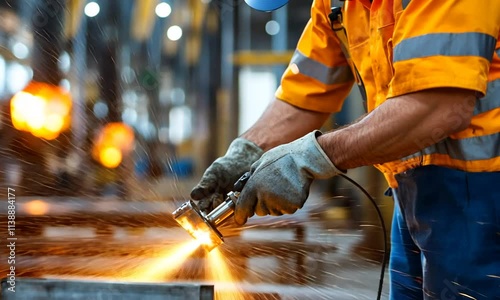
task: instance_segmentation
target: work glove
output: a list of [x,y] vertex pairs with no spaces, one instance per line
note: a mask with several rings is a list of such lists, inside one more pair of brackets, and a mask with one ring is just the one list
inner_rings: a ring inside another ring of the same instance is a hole
[[318,143],[316,138],[323,133],[319,131],[314,131],[301,138],[290,143],[279,146],[267,152],[251,166],[251,174],[238,199],[235,210],[235,222],[239,225],[245,224],[248,218],[256,214],[260,216],[273,215],[292,214],[298,209],[302,208],[309,194],[310,185],[314,179],[326,179],[345,172],[340,170],[332,163]]
[[245,173],[249,171],[253,163],[260,158],[264,151],[254,143],[243,138],[236,138],[230,145],[225,155],[215,160],[205,171],[199,183],[195,186],[191,192],[191,198],[194,200],[201,200],[197,203],[200,210],[207,214],[223,202],[225,197],[232,189],[236,181]]

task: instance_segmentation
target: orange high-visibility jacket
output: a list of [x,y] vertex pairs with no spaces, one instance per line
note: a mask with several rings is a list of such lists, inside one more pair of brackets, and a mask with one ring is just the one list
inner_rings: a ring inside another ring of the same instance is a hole
[[[438,165],[473,172],[500,171],[500,0],[473,1],[469,0],[372,0],[351,0],[344,2],[343,21],[348,40],[348,53],[359,73],[366,89],[368,112],[390,98],[431,88],[450,87],[467,89],[477,91],[478,97],[473,118],[469,127],[435,144],[432,140],[422,142],[423,150],[400,160],[377,165],[392,187],[397,187],[394,175],[415,167],[425,165]],[[331,11],[331,0],[315,0],[312,6],[310,19],[298,43],[295,53],[276,93],[277,98],[304,109],[323,112],[335,112],[339,111],[354,82],[354,77],[342,49],[342,44],[332,30],[328,16]],[[452,120],[454,113],[460,113],[461,107],[455,107],[453,112],[442,117]]]

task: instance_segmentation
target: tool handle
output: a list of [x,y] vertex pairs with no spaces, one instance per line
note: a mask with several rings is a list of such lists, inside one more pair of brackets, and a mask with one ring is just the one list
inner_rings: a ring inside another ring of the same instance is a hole
[[250,172],[246,172],[240,177],[234,185],[233,190],[233,192],[241,192],[244,186],[250,177],[251,173]]
[[251,172],[247,172],[240,177],[234,185],[233,190],[227,194],[227,197],[223,203],[222,203],[208,214],[206,218],[209,222],[215,226],[221,223],[228,218],[233,215],[236,202],[239,196],[239,194],[248,180],[250,176]]

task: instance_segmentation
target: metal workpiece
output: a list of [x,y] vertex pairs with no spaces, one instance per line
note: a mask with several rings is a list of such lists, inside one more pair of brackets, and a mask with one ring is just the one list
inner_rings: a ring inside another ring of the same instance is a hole
[[171,283],[173,284],[156,283],[104,282],[69,280],[45,279],[15,278],[15,293],[7,289],[12,286],[7,279],[2,279],[1,284],[2,288],[1,299],[8,300],[30,300],[34,299],[41,300],[66,300],[95,299],[118,300],[135,300],[139,299],[158,300],[190,299],[197,300],[214,300],[214,285]]

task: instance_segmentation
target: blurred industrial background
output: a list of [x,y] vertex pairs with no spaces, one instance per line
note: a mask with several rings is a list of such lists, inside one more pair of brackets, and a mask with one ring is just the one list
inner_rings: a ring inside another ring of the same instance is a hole
[[[115,280],[143,282],[209,282],[214,284],[218,299],[375,299],[383,246],[382,231],[375,211],[366,198],[349,183],[340,178],[316,183],[311,196],[303,210],[294,215],[275,218],[255,216],[243,229],[227,224],[222,230],[227,242],[209,255],[195,248],[186,250],[191,238],[172,220],[171,212],[189,197],[190,190],[210,163],[225,152],[230,142],[254,122],[272,98],[310,14],[311,0],[297,0],[271,13],[255,11],[239,0],[0,0],[0,178],[3,202],[0,211],[2,237],[7,235],[7,192],[9,188],[16,192],[16,277]],[[382,195],[387,185],[374,168],[362,168],[348,172],[375,197],[388,223],[391,217],[392,200]],[[354,89],[340,114],[333,116],[323,129],[330,129],[346,124],[363,113],[362,99]],[[7,251],[1,253],[0,274],[7,275]]]

